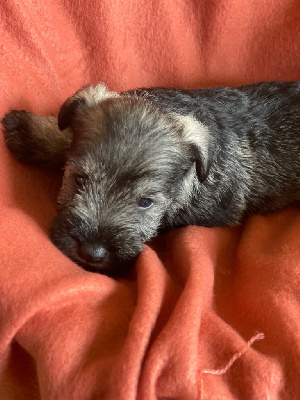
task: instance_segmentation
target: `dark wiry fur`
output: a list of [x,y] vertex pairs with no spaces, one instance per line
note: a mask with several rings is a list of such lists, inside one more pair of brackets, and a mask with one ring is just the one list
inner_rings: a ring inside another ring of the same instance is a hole
[[[142,244],[163,229],[193,224],[206,226],[235,225],[253,213],[267,213],[299,202],[300,196],[300,82],[266,82],[235,88],[221,88],[190,90],[180,90],[160,88],[140,89],[119,94],[107,91],[103,85],[84,88],[65,102],[58,117],[58,125],[65,133],[60,132],[53,117],[37,117],[29,113],[14,111],[6,115],[2,121],[8,146],[22,161],[50,166],[66,160],[63,185],[59,197],[58,215],[53,223],[52,239],[61,250],[84,267],[110,274],[121,273],[143,249]],[[101,261],[83,259],[81,249],[85,244],[107,250],[106,257]],[[142,209],[137,205],[139,198],[151,198],[154,202],[151,208]],[[86,178],[82,188],[75,185],[74,174]]]

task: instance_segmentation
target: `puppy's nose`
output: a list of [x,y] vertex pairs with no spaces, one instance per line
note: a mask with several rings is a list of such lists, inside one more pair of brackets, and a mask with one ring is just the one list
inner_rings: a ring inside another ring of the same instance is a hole
[[109,252],[108,251],[103,245],[96,243],[80,243],[78,249],[79,256],[86,261],[89,262],[99,263],[104,261],[108,256]]

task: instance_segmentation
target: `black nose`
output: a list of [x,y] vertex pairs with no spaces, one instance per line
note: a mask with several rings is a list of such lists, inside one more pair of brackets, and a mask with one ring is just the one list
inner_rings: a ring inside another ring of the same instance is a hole
[[78,247],[78,253],[81,258],[88,262],[99,263],[105,261],[108,257],[109,253],[107,249],[102,245],[97,243],[80,243]]

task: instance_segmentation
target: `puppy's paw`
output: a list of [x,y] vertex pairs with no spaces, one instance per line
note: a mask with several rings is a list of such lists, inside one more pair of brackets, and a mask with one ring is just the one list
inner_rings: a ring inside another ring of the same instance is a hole
[[32,159],[34,151],[34,146],[31,129],[32,131],[32,114],[25,111],[20,111],[14,110],[7,114],[6,114],[1,122],[2,122],[5,140],[8,147],[15,155],[18,159],[24,162],[32,162]]

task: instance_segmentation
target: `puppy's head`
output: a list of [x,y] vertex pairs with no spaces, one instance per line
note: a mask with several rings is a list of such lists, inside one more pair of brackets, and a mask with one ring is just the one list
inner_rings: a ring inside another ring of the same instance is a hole
[[210,160],[208,150],[210,138],[206,128],[192,118],[179,116],[164,111],[142,98],[123,96],[110,92],[102,85],[83,89],[65,102],[60,111],[58,122],[61,129],[71,126],[74,136],[65,168],[63,183],[58,200],[58,214],[54,221],[52,229],[52,240],[67,255],[83,267],[111,275],[120,274],[131,266],[132,262],[143,249],[143,243],[156,235],[167,216],[170,221],[173,214],[188,201],[194,188],[196,176],[203,182],[208,174]]

